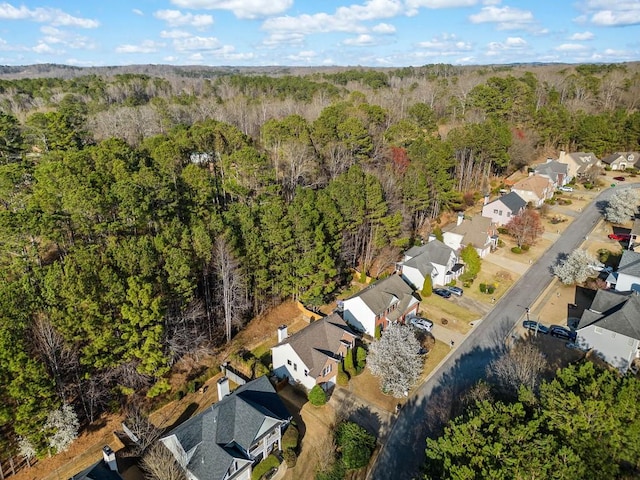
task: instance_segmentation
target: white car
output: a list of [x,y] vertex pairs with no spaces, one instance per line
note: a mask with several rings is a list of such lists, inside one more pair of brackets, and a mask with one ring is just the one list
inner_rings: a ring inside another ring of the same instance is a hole
[[433,322],[429,320],[419,317],[413,317],[408,318],[408,323],[415,328],[426,331],[426,332],[430,332],[433,326]]
[[573,188],[568,186],[562,186],[557,189],[564,192],[573,192]]

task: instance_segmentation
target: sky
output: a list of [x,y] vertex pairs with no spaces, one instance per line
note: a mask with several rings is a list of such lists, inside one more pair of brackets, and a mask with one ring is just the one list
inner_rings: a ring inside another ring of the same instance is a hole
[[467,65],[542,62],[582,63],[599,62],[609,63],[640,60],[640,0],[293,0],[29,0],[22,3],[0,2],[0,65],[51,63],[81,66],[154,64],[228,66],[345,66],[400,67],[441,63]]

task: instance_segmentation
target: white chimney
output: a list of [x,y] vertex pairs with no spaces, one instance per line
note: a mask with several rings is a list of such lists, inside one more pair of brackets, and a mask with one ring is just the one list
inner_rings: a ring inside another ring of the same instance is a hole
[[111,471],[118,471],[115,452],[107,445],[102,448],[104,462],[108,465]]
[[288,337],[288,332],[287,325],[282,324],[284,325],[279,326],[277,330],[277,335],[278,343],[280,343]]
[[489,202],[489,194],[485,194],[484,196],[483,205],[487,205]]
[[564,150],[562,150],[559,152],[559,156],[558,161],[561,162],[565,159],[566,153]]
[[217,382],[217,386],[218,400],[222,400],[225,396],[230,394],[230,390],[229,381],[227,377],[221,377]]
[[457,218],[457,226],[460,226],[463,222],[464,218],[464,214],[463,212],[459,212]]
[[428,237],[428,243],[433,241],[437,239],[436,238],[435,234],[431,233],[430,233]]

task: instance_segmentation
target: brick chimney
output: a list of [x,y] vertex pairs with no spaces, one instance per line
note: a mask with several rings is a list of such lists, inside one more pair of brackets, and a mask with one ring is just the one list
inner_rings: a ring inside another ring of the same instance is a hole
[[225,396],[230,394],[230,388],[229,381],[227,377],[221,377],[217,382],[217,388],[218,400],[222,400]]
[[282,324],[284,325],[279,326],[277,330],[277,335],[278,343],[280,343],[288,337],[288,330],[287,325]]

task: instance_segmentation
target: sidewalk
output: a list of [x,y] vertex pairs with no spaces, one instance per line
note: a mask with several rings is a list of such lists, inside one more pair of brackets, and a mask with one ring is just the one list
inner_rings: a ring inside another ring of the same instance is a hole
[[449,329],[442,325],[440,325],[434,322],[431,332],[436,340],[438,340],[448,345],[453,341],[455,345],[460,345],[464,339],[465,339],[466,335],[460,333]]

